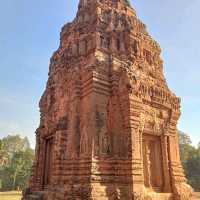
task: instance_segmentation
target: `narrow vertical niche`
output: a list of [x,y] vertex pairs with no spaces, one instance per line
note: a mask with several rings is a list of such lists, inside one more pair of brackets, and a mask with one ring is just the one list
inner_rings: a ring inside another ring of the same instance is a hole
[[121,45],[120,43],[120,39],[118,38],[117,37],[116,44],[117,50],[120,51]]
[[52,168],[52,164],[53,148],[53,139],[52,137],[45,140],[45,155],[44,164],[44,168],[43,183],[44,187],[50,184],[51,182]]

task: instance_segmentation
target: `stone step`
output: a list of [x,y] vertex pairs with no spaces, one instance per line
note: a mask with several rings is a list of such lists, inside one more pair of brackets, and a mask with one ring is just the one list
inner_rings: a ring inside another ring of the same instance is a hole
[[173,194],[171,193],[160,193],[152,192],[151,194],[151,192],[147,194],[152,197],[150,198],[153,200],[159,200],[157,199],[162,200],[173,200]]
[[39,196],[35,195],[29,195],[27,198],[27,200],[41,200],[41,198]]
[[42,200],[42,198],[41,194],[31,194],[27,196],[26,199],[27,200]]

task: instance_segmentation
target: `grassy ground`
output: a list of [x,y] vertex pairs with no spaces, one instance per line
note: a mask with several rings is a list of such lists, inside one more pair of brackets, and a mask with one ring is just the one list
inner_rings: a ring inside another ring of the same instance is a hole
[[0,192],[0,200],[21,200],[21,192],[12,191],[10,192]]
[[[0,200],[21,200],[21,192],[11,191],[13,192],[0,192]],[[195,195],[192,200],[200,200],[200,193],[195,193]]]

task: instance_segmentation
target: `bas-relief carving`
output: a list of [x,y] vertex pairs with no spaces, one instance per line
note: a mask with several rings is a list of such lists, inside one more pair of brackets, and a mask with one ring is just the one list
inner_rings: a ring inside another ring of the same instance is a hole
[[101,47],[104,48],[108,49],[110,46],[110,38],[102,36],[100,37],[101,43]]
[[111,131],[109,126],[107,122],[108,121],[107,116],[108,118],[107,113],[102,113],[97,110],[96,111],[96,133],[94,141],[94,155],[97,156],[111,156],[112,154],[111,135]]
[[105,132],[101,138],[101,153],[104,155],[110,155],[111,151],[110,137],[107,132],[106,134]]
[[82,129],[81,133],[80,146],[80,153],[81,155],[85,155],[85,156],[89,155],[89,151],[88,147],[89,143],[87,130],[85,125]]
[[91,132],[91,125],[93,117],[92,113],[84,113],[84,111],[83,110],[83,115],[81,117],[82,121],[81,119],[80,126],[80,156],[83,157],[88,157],[91,153],[91,144],[92,146],[91,138],[92,136],[90,132]]
[[[99,156],[104,155],[109,153],[110,145],[109,137],[107,133],[104,132],[107,130],[106,126],[106,122],[105,116],[101,113],[97,111],[95,111],[95,115],[91,115],[91,113],[88,113],[86,118],[85,122],[82,124],[81,129],[81,135],[80,144],[81,154],[86,156],[90,154],[90,149],[89,149],[92,143],[91,142],[91,138],[89,137],[93,137],[94,139],[93,146],[94,144],[94,156]],[[91,126],[95,126],[95,132],[96,132],[94,136],[90,135],[91,129],[92,131]],[[94,122],[94,120],[93,116],[95,116],[95,123],[90,123],[93,122]]]
[[[140,129],[142,133],[145,127],[145,126],[149,127],[155,134],[159,132],[159,130],[161,135],[162,133],[162,129],[164,129],[168,124],[170,120],[169,110],[165,110],[158,108],[156,108],[145,103],[144,103],[142,107],[142,110],[140,114],[140,122],[139,131]],[[136,93],[131,91],[133,90],[129,90],[130,93]],[[137,88],[139,88],[138,86]]]

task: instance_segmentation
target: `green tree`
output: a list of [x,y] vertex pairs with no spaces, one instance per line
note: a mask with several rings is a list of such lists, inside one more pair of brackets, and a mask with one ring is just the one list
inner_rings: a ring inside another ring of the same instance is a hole
[[11,176],[12,180],[12,185],[13,189],[17,189],[15,188],[18,187],[22,188],[25,186],[27,178],[28,178],[31,172],[32,163],[34,156],[34,152],[31,150],[28,150],[24,151],[23,153],[23,151],[15,153],[15,155],[14,155],[10,166],[13,172]]
[[193,148],[191,145],[192,143],[190,138],[187,134],[180,131],[179,132],[179,138],[180,154],[181,160],[184,165],[185,161],[187,161],[187,160],[189,156],[189,152],[191,152]]
[[[0,164],[2,163],[2,165],[0,165],[0,178],[1,185],[0,189],[5,190],[17,189],[18,188],[22,189],[24,188],[29,177],[31,172],[31,169],[34,157],[34,151],[30,148],[30,144],[27,137],[23,138],[22,138],[18,135],[14,136],[8,136],[0,140]],[[7,163],[2,161],[6,159],[4,157],[8,158],[7,159]]]
[[188,177],[189,183],[193,186],[195,190],[200,191],[200,153],[199,149],[196,149],[194,148],[190,150],[188,159],[185,162],[185,166],[186,176]]
[[179,144],[182,145],[191,145],[192,144],[191,139],[189,135],[181,131],[179,131]]
[[186,134],[182,132],[179,132],[179,137],[180,153],[182,164],[185,171],[186,176],[189,182],[189,183],[195,190],[200,191],[200,148],[196,148],[193,146],[192,145],[190,137]]
[[8,136],[2,139],[3,147],[4,151],[9,152],[7,153],[11,156],[15,153],[19,151],[25,151],[25,150],[30,148],[30,144],[27,137],[23,138],[19,136],[21,135],[8,135]]
[[4,167],[8,162],[9,158],[9,156],[5,149],[4,150],[4,145],[2,140],[0,140],[0,169]]
[[28,149],[28,150],[15,153],[12,158],[9,165],[5,167],[3,171],[3,175],[5,176],[2,181],[2,185],[3,189],[8,190],[14,190],[18,188],[23,189],[26,185],[28,179],[30,175],[34,157],[34,151],[30,149]]
[[124,0],[127,5],[130,6],[131,6],[130,0]]

